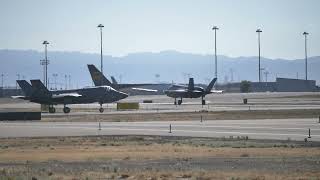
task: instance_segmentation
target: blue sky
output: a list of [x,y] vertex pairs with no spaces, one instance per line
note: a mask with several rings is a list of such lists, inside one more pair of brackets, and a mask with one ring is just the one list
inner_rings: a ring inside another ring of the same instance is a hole
[[212,26],[217,25],[220,29],[218,33],[218,54],[235,57],[240,56],[257,56],[257,37],[255,30],[260,27],[263,31],[261,35],[262,56],[270,58],[285,58],[292,59],[304,57],[304,42],[303,31],[309,31],[309,56],[315,56],[320,55],[320,28],[319,21],[320,13],[319,9],[320,5],[320,0],[178,0],[84,0],[51,0],[0,0],[0,20],[1,24],[0,43],[0,49],[30,49],[43,51],[42,40],[50,41],[49,50],[60,51],[76,51],[94,53],[99,53],[99,31],[96,27],[100,22],[106,26],[103,30],[104,54],[115,56],[122,56],[129,53],[142,52],[157,52],[167,50],[176,50],[182,52],[201,54],[213,54],[214,45]]

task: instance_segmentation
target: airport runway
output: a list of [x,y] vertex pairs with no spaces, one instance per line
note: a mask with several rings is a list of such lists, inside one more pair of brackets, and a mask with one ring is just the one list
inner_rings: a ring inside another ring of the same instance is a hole
[[[145,113],[152,112],[150,113],[159,112],[190,112],[199,111],[204,109],[210,111],[226,111],[257,110],[277,110],[284,109],[282,110],[293,109],[320,109],[320,93],[318,92],[305,93],[299,92],[294,93],[290,92],[285,92],[281,93],[237,93],[215,94],[211,94],[206,97],[207,105],[203,106],[200,103],[200,99],[184,99],[182,106],[177,106],[173,105],[173,98],[170,98],[164,95],[131,96],[119,102],[140,102],[140,109],[135,111],[117,111],[116,107],[116,103],[104,104],[105,111],[104,114],[113,113]],[[0,98],[0,112],[13,111],[40,111],[40,105],[26,101],[16,99],[4,98]],[[91,104],[85,104],[67,105],[72,109],[70,115],[89,114],[101,114],[98,112],[99,106],[98,102]],[[63,115],[62,111],[63,105],[56,106],[58,114]],[[145,100],[152,100],[154,103],[141,103]],[[248,104],[243,104],[243,99],[248,98]],[[43,116],[48,116],[45,112]]]
[[[0,138],[13,137],[31,137],[54,136],[76,136],[99,135],[151,135],[174,136],[210,137],[224,137],[228,138],[231,136],[247,136],[251,139],[264,139],[287,140],[289,139],[302,141],[308,137],[308,130],[311,129],[311,141],[320,141],[320,123],[318,123],[318,119],[267,119],[263,120],[208,120],[201,122],[199,120],[195,121],[181,121],[177,122],[173,121],[149,122],[106,122],[100,123],[101,130],[99,130],[99,122],[0,122]],[[173,131],[169,134],[169,127],[170,123]]]

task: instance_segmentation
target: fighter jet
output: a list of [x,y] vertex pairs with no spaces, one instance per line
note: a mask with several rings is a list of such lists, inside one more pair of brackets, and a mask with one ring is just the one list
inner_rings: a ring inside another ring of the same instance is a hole
[[64,104],[63,113],[69,113],[71,109],[66,105],[71,104],[84,104],[98,102],[100,105],[99,111],[102,113],[104,111],[103,106],[102,108],[103,103],[109,103],[117,101],[128,97],[127,93],[120,92],[109,86],[104,86],[90,87],[79,89],[67,90],[49,91],[43,84],[40,80],[31,80],[31,86],[27,81],[23,80],[17,80],[17,82],[25,94],[27,96],[16,96],[15,98],[25,99],[36,103],[49,105],[49,113],[55,113],[54,105],[60,104]]
[[127,89],[130,88],[135,90],[146,91],[156,92],[157,90],[146,89],[140,88],[135,88],[137,87],[150,85],[154,85],[152,84],[120,84],[116,81],[114,77],[111,77],[113,82],[112,84],[95,66],[91,64],[89,64],[87,65],[93,81],[96,87],[97,86],[101,86],[105,85],[110,86],[117,90]]
[[[189,78],[189,82],[188,86],[180,85],[172,85],[171,87],[164,91],[164,92],[166,95],[175,99],[174,102],[175,106],[176,104],[181,105],[182,103],[182,98],[197,98],[201,97],[202,101],[202,105],[205,105],[205,102],[204,97],[208,94],[214,93],[211,91],[217,79],[218,78],[214,78],[205,89],[203,87],[195,86],[194,84],[194,80],[193,78]],[[178,104],[176,100],[177,98],[181,98],[178,102]]]

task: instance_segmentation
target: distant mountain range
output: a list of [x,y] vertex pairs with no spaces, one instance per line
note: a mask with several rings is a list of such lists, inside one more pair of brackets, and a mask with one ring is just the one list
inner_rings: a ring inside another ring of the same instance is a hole
[[[127,83],[141,82],[150,83],[163,82],[172,83],[170,82],[185,83],[188,81],[188,77],[194,77],[196,83],[208,83],[214,76],[214,55],[205,55],[182,53],[174,51],[164,51],[157,53],[136,53],[121,57],[104,56],[104,74],[109,76],[112,75],[119,81]],[[48,70],[48,75],[50,83],[54,83],[53,73],[58,74],[57,80],[58,87],[65,87],[66,82],[65,75],[71,76],[71,81],[72,87],[80,87],[93,85],[86,64],[94,64],[100,69],[100,55],[87,53],[75,52],[53,52],[49,51],[48,56],[50,63]],[[31,50],[0,50],[0,75],[5,73],[4,80],[5,86],[15,86],[15,81],[20,74],[20,79],[34,79],[38,78],[43,79],[43,70],[39,60],[44,58],[44,53]],[[258,57],[238,57],[234,58],[225,56],[218,56],[218,79],[219,83],[231,82],[238,82],[242,80],[258,81]],[[267,79],[269,81],[274,81],[276,77],[297,78],[303,79],[305,77],[304,68],[304,59],[291,60],[281,59],[273,59],[261,58],[261,66],[269,72]],[[318,85],[320,81],[320,56],[308,58],[309,78],[317,81]],[[265,74],[263,74],[263,81],[265,81]]]

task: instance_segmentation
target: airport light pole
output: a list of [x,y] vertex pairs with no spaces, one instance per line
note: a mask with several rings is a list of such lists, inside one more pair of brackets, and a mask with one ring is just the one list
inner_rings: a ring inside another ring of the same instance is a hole
[[259,73],[258,71],[259,75],[259,82],[261,82],[261,71],[260,64],[261,66],[260,59],[260,33],[263,31],[261,29],[257,29],[256,31],[258,34],[258,44],[259,58],[259,66],[258,64],[259,68],[258,66]]
[[217,52],[216,37],[216,31],[220,29],[216,26],[213,26],[212,30],[214,30],[215,42],[214,40],[215,48],[215,78],[217,78]]
[[68,85],[67,81],[68,83],[67,79],[67,75],[65,75],[65,90],[67,90]]
[[55,90],[57,90],[57,83],[56,79],[58,75],[59,74],[55,73],[53,74],[55,86]]
[[303,34],[305,37],[305,80],[309,79],[307,77],[308,73],[307,69],[308,71],[307,66],[307,35],[309,35],[309,33],[307,32],[303,32]]
[[103,75],[103,59],[102,44],[102,28],[105,27],[101,24],[100,24],[96,27],[100,28],[100,39],[101,37],[100,42],[100,52],[101,58],[100,56],[101,60],[101,72]]
[[68,75],[69,79],[69,89],[71,89],[71,75]]
[[45,58],[44,60],[40,60],[40,64],[44,66],[44,82],[46,87],[48,87],[48,76],[47,78],[48,67],[47,67],[49,63],[49,60],[47,58],[47,45],[50,43],[47,41],[43,41],[43,45],[45,45]]
[[261,80],[262,82],[263,80],[262,74],[265,69],[266,68],[260,68],[260,72]]
[[2,72],[1,77],[1,86],[3,90],[4,82],[4,74]]
[[267,80],[269,73],[267,70],[263,73],[265,74],[265,79],[266,85],[267,87]]
[[233,82],[233,75],[234,71],[233,68],[231,68],[229,69],[230,73],[230,81]]

